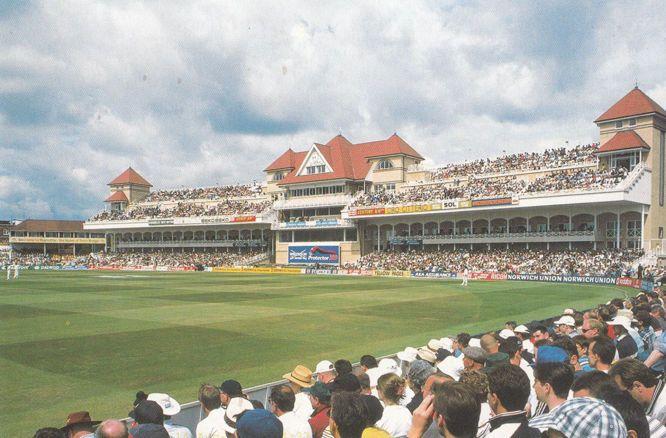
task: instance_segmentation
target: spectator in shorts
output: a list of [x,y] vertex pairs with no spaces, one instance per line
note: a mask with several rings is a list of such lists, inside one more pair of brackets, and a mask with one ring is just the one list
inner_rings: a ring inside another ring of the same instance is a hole
[[278,418],[282,424],[283,428],[283,438],[312,438],[312,430],[307,420],[294,414],[293,410],[295,401],[295,395],[292,389],[287,385],[279,385],[271,389],[269,399],[269,403],[271,410]]
[[613,365],[610,370],[609,374],[621,389],[628,391],[631,395],[644,409],[646,414],[659,420],[662,424],[666,424],[666,392],[663,391],[664,387],[664,379],[657,379],[647,366],[635,359],[622,359]]
[[500,364],[488,372],[489,390],[488,400],[491,409],[496,415],[490,419],[490,431],[486,438],[509,438],[540,437],[540,431],[529,426],[525,409],[530,393],[530,384],[527,375],[517,366],[509,364]]

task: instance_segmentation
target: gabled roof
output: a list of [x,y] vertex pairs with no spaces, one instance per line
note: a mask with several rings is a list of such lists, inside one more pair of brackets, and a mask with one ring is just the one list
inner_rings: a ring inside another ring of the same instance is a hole
[[41,220],[27,219],[15,225],[13,229],[19,231],[48,232],[79,232],[83,231],[83,221],[69,220]]
[[394,134],[386,140],[354,144],[341,135],[337,135],[324,145],[316,143],[313,147],[317,148],[332,168],[332,172],[308,175],[298,175],[298,170],[302,165],[309,151],[301,152],[295,152],[289,149],[264,170],[269,171],[281,169],[292,169],[278,184],[281,185],[340,179],[359,180],[364,180],[370,169],[369,159],[382,156],[404,155],[423,160],[424,158],[396,134]]
[[643,148],[644,149],[650,149],[649,145],[633,130],[627,130],[618,132],[598,149],[596,153],[603,153],[624,150]]
[[123,191],[119,190],[110,195],[104,202],[129,202],[129,200],[128,199]]
[[656,113],[666,117],[666,111],[658,104],[637,87],[635,87],[600,116],[595,121],[595,123],[614,119],[653,113]]
[[108,184],[109,185],[132,184],[149,187],[153,186],[133,169],[129,166],[126,170]]

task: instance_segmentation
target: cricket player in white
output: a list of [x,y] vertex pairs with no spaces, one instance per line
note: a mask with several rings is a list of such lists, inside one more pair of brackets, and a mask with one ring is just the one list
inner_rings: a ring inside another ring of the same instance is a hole
[[18,279],[19,275],[19,265],[14,264],[14,272],[13,277],[14,279]]
[[468,284],[468,276],[469,272],[467,267],[465,267],[463,271],[462,276],[463,280],[462,281],[461,286],[467,286]]

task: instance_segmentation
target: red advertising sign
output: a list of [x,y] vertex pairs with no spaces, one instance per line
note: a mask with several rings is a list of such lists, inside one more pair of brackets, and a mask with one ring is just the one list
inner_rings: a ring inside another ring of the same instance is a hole
[[239,216],[237,217],[233,217],[231,221],[232,222],[255,222],[256,220],[256,216]]

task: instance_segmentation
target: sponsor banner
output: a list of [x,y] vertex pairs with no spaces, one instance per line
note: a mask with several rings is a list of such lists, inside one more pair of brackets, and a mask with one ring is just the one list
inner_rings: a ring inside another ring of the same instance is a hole
[[280,228],[305,228],[328,227],[350,227],[352,226],[351,222],[347,220],[331,219],[317,219],[319,220],[305,221],[283,222],[282,221],[279,225]]
[[[468,279],[475,280],[492,281],[503,280],[507,280],[507,274],[494,272],[489,273],[487,272],[468,272]],[[457,278],[462,278],[464,273],[457,273]]]
[[459,208],[458,201],[451,200],[438,203],[397,206],[393,206],[370,208],[360,208],[352,209],[349,213],[350,216],[364,216],[414,213],[454,209]]
[[422,278],[457,278],[457,273],[453,272],[438,272],[418,271],[412,271],[411,274],[413,277]]
[[230,222],[230,218],[228,217],[216,217],[214,218],[202,218],[201,221],[202,224],[213,224],[226,223]]
[[104,244],[107,240],[101,236],[101,238],[93,237],[86,238],[76,237],[37,237],[15,236],[10,238],[10,243],[30,243],[37,244],[35,243],[46,244]]
[[339,271],[340,274],[347,275],[369,276],[373,276],[374,274],[374,270],[372,269],[344,269]]
[[328,269],[314,268],[306,268],[305,270],[305,274],[322,275],[338,275],[339,272],[337,268]]
[[479,199],[475,199],[471,201],[471,207],[495,206],[502,205],[509,205],[513,203],[512,198],[508,197],[509,198],[503,198]]
[[384,214],[385,210],[382,206],[378,208],[362,208],[352,209],[349,213],[350,216],[361,216],[376,215],[380,215]]
[[641,287],[641,280],[635,279],[636,278],[624,277],[619,277],[621,278],[617,278],[616,283],[619,286],[623,286],[627,287],[638,288],[637,289]]
[[410,277],[411,275],[411,271],[393,270],[375,270],[374,273],[375,276],[379,276],[400,277]]
[[174,224],[174,220],[175,219],[172,218],[168,219],[152,219],[148,220],[148,225],[151,226],[168,225],[172,225]]
[[60,269],[65,270],[88,270],[88,267],[86,266],[64,266]]
[[210,267],[211,272],[238,273],[264,273],[287,274],[299,274],[303,273],[303,270],[299,268],[281,268],[259,267]]
[[231,222],[255,222],[256,220],[256,216],[236,216],[238,217],[233,217],[231,220]]
[[616,277],[590,276],[562,275],[538,274],[507,274],[506,276],[508,280],[524,281],[536,281],[562,283],[578,283],[601,284],[607,284],[612,285],[616,284]]
[[288,251],[288,264],[330,264],[339,265],[339,246],[327,245],[317,246],[308,246],[289,246]]

